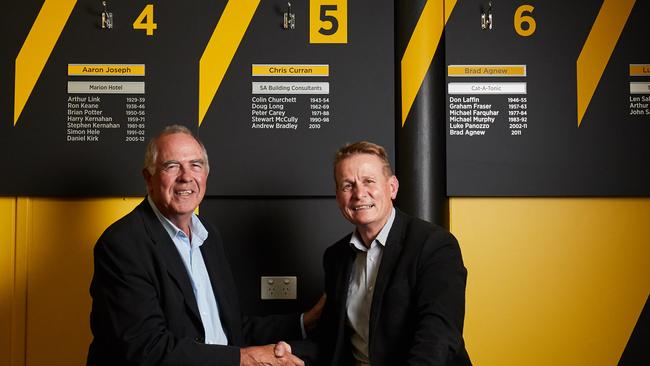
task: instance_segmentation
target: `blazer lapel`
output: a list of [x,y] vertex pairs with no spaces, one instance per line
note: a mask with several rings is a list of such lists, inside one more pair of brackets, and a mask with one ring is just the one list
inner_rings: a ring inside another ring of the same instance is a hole
[[373,334],[376,328],[381,312],[382,300],[388,284],[392,276],[393,270],[399,259],[402,249],[402,240],[405,224],[405,219],[402,213],[396,209],[396,213],[383,253],[375,284],[375,288],[371,305],[371,310],[369,324],[369,349],[371,349]]
[[230,344],[238,342],[233,331],[235,328],[234,321],[240,317],[237,306],[231,302],[237,299],[237,294],[230,291],[232,287],[226,285],[230,278],[229,266],[223,255],[218,255],[217,245],[219,244],[211,231],[206,240],[201,247],[202,254],[210,279],[212,289],[216,299],[219,312],[219,317]]
[[167,270],[183,294],[185,302],[198,324],[202,324],[192,285],[186,269],[173,242],[156,216],[146,199],[141,204],[145,228],[156,245],[165,261],[167,265]]
[[341,270],[337,271],[338,275],[336,286],[336,294],[340,294],[339,301],[337,305],[340,312],[344,314],[346,313],[347,294],[349,286],[350,276],[356,253],[350,248],[346,246],[345,250],[345,254],[340,262],[341,266]]
[[345,343],[349,341],[346,335],[347,301],[348,290],[351,272],[356,254],[349,244],[350,237],[348,237],[341,248],[342,252],[340,256],[341,259],[338,263],[340,267],[336,272],[337,274],[335,292],[336,300],[334,305],[337,316],[334,320],[337,322],[336,330],[337,330],[335,346],[334,348],[335,352],[333,356],[333,364],[342,364],[344,355],[343,351],[347,348]]

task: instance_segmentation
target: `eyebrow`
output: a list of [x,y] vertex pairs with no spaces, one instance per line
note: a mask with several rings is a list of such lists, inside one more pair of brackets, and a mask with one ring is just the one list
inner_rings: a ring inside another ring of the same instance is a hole
[[179,164],[180,166],[180,162],[176,160],[169,160],[162,162],[161,166],[162,165],[164,167],[168,167],[170,165],[175,164]]
[[[162,167],[168,167],[175,164],[182,165],[180,161],[176,160],[168,160],[161,163]],[[203,159],[193,159],[188,162],[191,164],[197,164],[205,165],[205,160]]]

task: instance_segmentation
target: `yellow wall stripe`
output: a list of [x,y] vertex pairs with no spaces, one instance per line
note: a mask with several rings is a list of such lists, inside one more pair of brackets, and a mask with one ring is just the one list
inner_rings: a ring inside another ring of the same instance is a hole
[[17,365],[13,357],[12,338],[14,330],[14,310],[15,274],[16,220],[16,203],[17,199],[14,197],[0,197],[0,307],[0,354],[5,355],[3,365]]
[[577,123],[580,127],[584,115],[611,55],[620,36],[623,28],[635,3],[635,0],[604,0],[600,10],[584,45],[578,58],[576,66],[577,76]]
[[76,3],[76,0],[45,0],[43,5],[16,59],[14,109],[14,127],[30,95],[67,21]]
[[456,2],[455,0],[447,0],[444,2],[436,0],[428,0],[424,7],[401,61],[401,78],[402,82],[401,89],[402,125],[403,126],[433,58],[443,33],[444,25],[448,19]]
[[12,349],[11,358],[11,365],[26,365],[27,337],[27,299],[28,277],[28,258],[29,246],[32,242],[32,231],[34,228],[32,224],[33,212],[33,200],[28,197],[17,197],[15,219],[16,226],[15,237],[15,247],[13,296],[12,301],[12,333],[11,345]]
[[261,0],[229,0],[201,57],[199,68],[199,114],[198,122],[200,126],[229,66],[260,1]]
[[445,24],[447,23],[455,5],[457,1],[458,0],[445,0],[444,3],[445,8],[444,9],[445,20]]

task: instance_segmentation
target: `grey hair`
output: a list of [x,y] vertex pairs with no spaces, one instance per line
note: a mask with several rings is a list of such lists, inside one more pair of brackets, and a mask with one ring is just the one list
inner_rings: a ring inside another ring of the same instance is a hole
[[157,135],[150,140],[146,148],[144,158],[144,168],[152,175],[154,175],[156,171],[156,163],[158,152],[158,148],[157,143],[160,138],[167,135],[176,134],[186,134],[190,136],[200,145],[205,163],[206,171],[209,172],[209,163],[207,151],[204,145],[192,132],[192,131],[185,126],[177,124],[167,126]]

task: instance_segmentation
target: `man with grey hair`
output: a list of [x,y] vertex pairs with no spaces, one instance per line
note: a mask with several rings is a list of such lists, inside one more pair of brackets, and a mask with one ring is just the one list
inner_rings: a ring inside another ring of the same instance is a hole
[[[92,298],[91,327],[94,337],[90,347],[87,362],[88,366],[129,365],[303,365],[302,361],[291,354],[291,347],[280,340],[301,338],[300,316],[296,314],[264,317],[246,317],[241,314],[235,285],[218,231],[194,213],[204,196],[209,169],[207,152],[202,143],[184,126],[174,125],[166,128],[150,142],[146,149],[143,173],[147,188],[147,198],[130,213],[110,226],[98,240],[94,250],[95,271],[90,290]],[[305,326],[310,326],[314,314],[309,312],[304,315]]]

